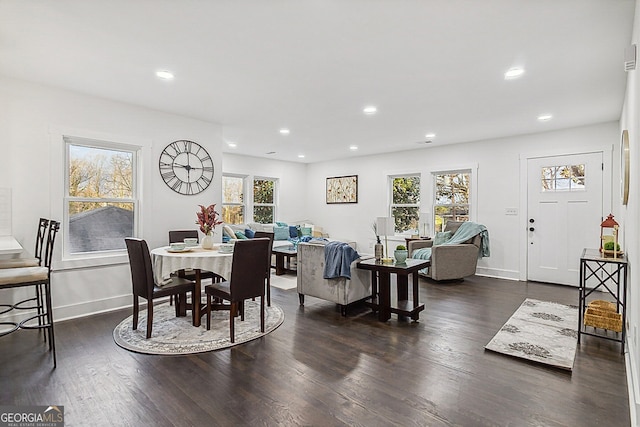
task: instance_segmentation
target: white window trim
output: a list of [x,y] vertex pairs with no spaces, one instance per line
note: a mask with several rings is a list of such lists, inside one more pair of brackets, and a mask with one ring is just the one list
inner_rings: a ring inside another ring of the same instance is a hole
[[[222,206],[243,206],[243,215],[245,224],[251,221],[252,212],[248,212],[247,201],[248,197],[253,197],[252,192],[252,187],[250,190],[248,187],[249,176],[242,174],[226,173],[222,173]],[[226,203],[224,200],[224,177],[240,178],[242,179],[243,203]]]
[[[273,206],[273,222],[275,223],[277,219],[278,203],[278,198],[279,180],[278,178],[259,176],[253,176],[251,180],[251,221],[249,222],[254,222],[254,208],[257,206]],[[255,180],[266,180],[274,182],[274,186],[273,203],[255,203],[254,198],[253,185]]]
[[[151,192],[144,189],[149,186],[150,162],[152,141],[124,135],[118,135],[82,129],[52,126],[49,130],[49,135],[51,143],[50,160],[51,179],[49,180],[50,186],[50,194],[51,218],[61,220],[61,229],[58,234],[58,239],[64,240],[68,239],[66,230],[62,227],[67,209],[66,204],[66,177],[67,173],[66,146],[66,137],[78,141],[97,141],[101,143],[109,144],[113,141],[119,141],[113,144],[118,148],[127,147],[137,149],[136,162],[134,166],[137,183],[137,198],[138,202],[134,228],[137,237],[143,235],[144,211],[143,194],[147,195],[147,202],[151,202]],[[124,264],[129,262],[127,252],[124,250],[89,253],[70,256],[64,256],[63,250],[54,250],[53,270],[69,270],[111,265]]]

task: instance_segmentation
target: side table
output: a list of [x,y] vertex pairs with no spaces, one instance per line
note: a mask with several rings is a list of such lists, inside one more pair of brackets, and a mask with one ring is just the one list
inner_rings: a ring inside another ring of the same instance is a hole
[[276,268],[275,275],[282,275],[289,271],[290,272],[295,272],[296,270],[291,268],[291,258],[297,258],[297,249],[293,246],[289,246],[285,247],[277,247],[272,249],[272,253],[275,257],[276,263],[275,270]]
[[[358,268],[371,271],[372,279],[372,292],[371,301],[369,304],[374,311],[378,310],[378,320],[385,322],[390,319],[391,313],[395,313],[401,316],[407,316],[416,322],[419,318],[419,312],[424,310],[424,304],[419,304],[418,271],[422,269],[430,266],[430,260],[411,259],[407,259],[405,263],[399,264],[383,264],[373,259],[368,259],[358,263]],[[397,278],[397,305],[392,307],[391,300],[391,291],[390,286],[391,278],[391,274],[396,274]],[[408,277],[410,273],[412,275],[413,293],[413,299],[409,301],[408,284]]]
[[[624,352],[626,330],[625,326],[626,318],[627,269],[628,265],[626,257],[611,258],[602,256],[599,250],[585,248],[580,259],[579,307],[578,344],[582,335],[589,335],[619,342],[621,343],[621,354]],[[584,323],[584,317],[587,306],[587,298],[595,291],[606,292],[613,297],[617,313],[622,313],[622,329],[619,336],[613,337],[593,332],[588,332]],[[593,279],[595,286],[587,288],[588,279]]]

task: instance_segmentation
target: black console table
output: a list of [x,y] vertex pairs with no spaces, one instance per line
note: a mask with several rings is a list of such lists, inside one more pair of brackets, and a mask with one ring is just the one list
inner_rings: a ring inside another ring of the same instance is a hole
[[[621,343],[621,353],[624,353],[625,337],[626,307],[627,277],[627,259],[623,256],[615,258],[605,257],[596,249],[589,249],[585,248],[580,259],[579,307],[578,344],[582,335],[589,335],[619,342]],[[595,332],[588,332],[584,322],[584,316],[588,304],[587,300],[596,290],[608,293],[614,300],[617,313],[622,313],[622,330],[613,337]],[[590,278],[596,286],[586,287]]]

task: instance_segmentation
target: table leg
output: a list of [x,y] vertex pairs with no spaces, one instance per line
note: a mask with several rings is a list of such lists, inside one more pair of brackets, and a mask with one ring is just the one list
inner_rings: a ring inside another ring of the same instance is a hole
[[389,320],[391,316],[390,307],[391,307],[390,284],[390,273],[381,271],[379,273],[378,287],[379,285],[379,304],[378,319],[383,322],[385,322]]
[[408,300],[408,275],[404,274],[397,274],[397,301],[403,301]]
[[285,273],[284,258],[284,254],[278,253],[275,254],[276,260],[276,275],[282,275]]
[[201,269],[195,269],[196,281],[194,291],[192,297],[192,322],[194,327],[199,327],[201,323]]

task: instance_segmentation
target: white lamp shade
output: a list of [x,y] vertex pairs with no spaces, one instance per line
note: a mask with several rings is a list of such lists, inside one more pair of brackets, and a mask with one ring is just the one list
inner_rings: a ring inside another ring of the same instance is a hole
[[377,217],[376,222],[376,227],[378,235],[387,236],[395,234],[395,222],[393,217]]

